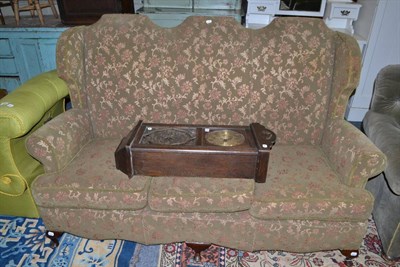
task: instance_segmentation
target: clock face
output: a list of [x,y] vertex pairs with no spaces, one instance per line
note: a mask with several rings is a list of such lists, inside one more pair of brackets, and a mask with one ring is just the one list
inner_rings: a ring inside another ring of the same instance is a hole
[[221,146],[235,146],[240,145],[244,143],[245,139],[244,135],[238,132],[231,130],[218,130],[207,133],[205,136],[206,141],[214,145]]
[[183,145],[195,145],[196,138],[196,134],[195,130],[191,129],[170,128],[164,127],[147,127],[144,132],[139,144],[160,145],[170,145],[174,146]]

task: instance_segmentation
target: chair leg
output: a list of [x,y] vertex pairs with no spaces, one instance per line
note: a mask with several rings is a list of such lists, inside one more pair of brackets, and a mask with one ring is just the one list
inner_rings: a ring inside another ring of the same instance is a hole
[[0,8],[0,21],[2,25],[5,25],[5,21],[1,10]]
[[33,8],[29,10],[32,18],[35,16],[35,5],[33,1],[34,0],[28,0],[28,5]]
[[195,260],[196,262],[200,262],[201,260],[201,252],[209,248],[212,244],[206,243],[186,243],[187,246],[192,249],[195,253]]
[[49,3],[53,14],[55,18],[58,18],[58,13],[55,7],[53,0],[48,0]]
[[20,0],[13,0],[13,4],[12,2],[13,6],[14,14],[16,21],[16,25],[19,26],[20,19],[19,12],[19,5],[18,1]]
[[34,2],[35,7],[37,14],[38,12],[39,19],[41,23],[41,25],[44,25],[44,19],[41,8],[39,1],[40,0],[33,0]]
[[63,234],[62,232],[52,231],[46,231],[46,237],[50,239],[51,241],[51,247],[56,248],[54,247],[58,247],[59,243],[59,239],[62,235]]

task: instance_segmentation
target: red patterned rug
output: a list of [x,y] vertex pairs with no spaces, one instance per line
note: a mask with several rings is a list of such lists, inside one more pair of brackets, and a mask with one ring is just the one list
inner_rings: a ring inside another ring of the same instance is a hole
[[338,251],[328,251],[312,253],[293,253],[278,251],[247,252],[216,246],[212,246],[201,253],[201,262],[195,262],[195,253],[183,243],[174,243],[165,245],[161,247],[161,253],[159,261],[159,267],[219,267],[262,267],[271,266],[275,267],[298,266],[304,267],[325,266],[356,267],[372,266],[377,267],[400,267],[400,262],[389,262],[382,258],[381,242],[377,234],[376,228],[372,218],[369,222],[368,230],[360,250],[360,254],[356,259],[348,260]]

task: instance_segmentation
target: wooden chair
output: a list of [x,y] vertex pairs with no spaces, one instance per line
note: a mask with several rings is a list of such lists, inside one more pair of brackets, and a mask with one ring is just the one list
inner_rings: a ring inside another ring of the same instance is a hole
[[0,89],[0,99],[4,97],[8,94],[8,91],[5,89]]
[[1,0],[0,3],[0,22],[3,26],[5,23],[5,22],[1,9],[2,7],[11,6],[12,6],[11,1],[12,0]]
[[12,0],[13,2],[14,12],[17,26],[19,23],[20,19],[19,12],[24,11],[30,11],[32,18],[35,14],[35,10],[37,13],[42,26],[43,24],[44,26],[44,20],[42,12],[42,9],[45,8],[50,7],[54,16],[54,17],[58,18],[58,13],[55,7],[53,0],[47,0],[47,3],[40,3],[40,0],[28,0],[28,5],[24,6],[20,6],[19,4],[19,0]]

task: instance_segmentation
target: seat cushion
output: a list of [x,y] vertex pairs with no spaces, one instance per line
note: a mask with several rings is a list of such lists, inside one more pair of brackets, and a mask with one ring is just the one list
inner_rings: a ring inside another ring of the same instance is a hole
[[34,198],[38,206],[45,207],[86,208],[108,210],[114,209],[127,210],[136,210],[144,208],[147,203],[147,194],[150,181],[150,178],[142,176],[129,179],[127,175],[116,169],[115,165],[114,152],[121,139],[97,139],[84,146],[75,158],[68,164],[66,168],[57,173],[43,174],[36,179],[32,186],[32,190]]
[[262,184],[257,183],[255,188],[254,199],[250,211],[251,215],[260,219],[298,219],[311,220],[348,221],[367,220],[371,213],[373,205],[373,196],[367,191],[360,188],[352,188],[345,185],[341,184],[337,173],[332,170],[323,152],[318,146],[306,145],[275,145],[271,152],[267,179],[266,183]]
[[151,182],[149,193],[149,205],[151,209],[155,211],[174,212],[232,212],[246,210],[250,208],[253,199],[254,183],[254,179],[226,178],[187,177],[154,177]]

